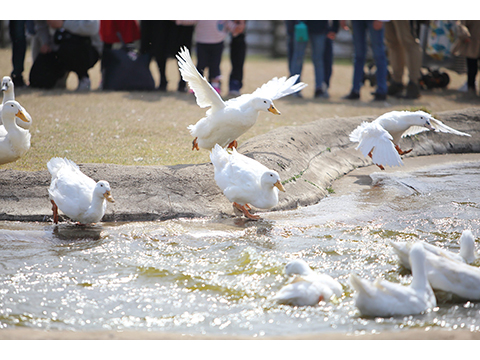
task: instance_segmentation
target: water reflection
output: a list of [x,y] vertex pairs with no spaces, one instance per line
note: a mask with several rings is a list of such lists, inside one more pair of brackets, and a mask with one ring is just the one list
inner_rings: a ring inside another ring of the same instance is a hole
[[[480,320],[480,304],[462,301],[439,293],[439,308],[420,316],[379,319],[369,319],[358,316],[347,280],[351,271],[371,280],[378,276],[407,285],[411,280],[410,273],[400,267],[388,244],[389,240],[407,241],[422,240],[458,253],[458,239],[465,228],[470,228],[478,238],[480,192],[471,186],[478,178],[480,163],[442,167],[434,170],[405,173],[377,173],[370,177],[359,176],[355,181],[366,187],[360,191],[326,198],[317,205],[290,211],[261,214],[264,220],[256,222],[238,218],[177,219],[161,222],[126,223],[102,223],[91,227],[63,224],[0,222],[0,328],[25,327],[58,330],[147,330],[192,334],[218,334],[268,336],[323,332],[366,333],[424,328],[465,329],[478,332]],[[290,259],[303,257],[314,270],[327,273],[337,279],[343,285],[344,295],[333,303],[322,303],[315,307],[291,307],[274,303],[271,298],[285,283],[284,266]]]

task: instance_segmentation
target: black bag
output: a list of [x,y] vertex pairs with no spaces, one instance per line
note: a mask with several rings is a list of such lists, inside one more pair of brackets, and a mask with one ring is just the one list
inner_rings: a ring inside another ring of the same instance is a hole
[[[105,49],[102,60],[102,88],[106,90],[155,90],[155,83],[149,68],[150,62],[150,55],[146,54],[140,54],[132,49],[130,49],[122,42],[123,46],[119,49]],[[121,41],[121,36],[118,35]]]

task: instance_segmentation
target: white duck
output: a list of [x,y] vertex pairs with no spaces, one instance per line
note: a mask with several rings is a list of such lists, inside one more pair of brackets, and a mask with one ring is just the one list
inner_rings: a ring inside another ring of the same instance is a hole
[[81,172],[79,168],[74,162],[67,159],[57,158],[52,158],[47,164],[48,169],[52,176],[51,184],[49,190],[49,196],[53,206],[52,207],[54,219],[54,224],[58,223],[58,208],[71,219],[82,224],[86,224],[95,223],[101,220],[105,213],[107,205],[105,201],[114,202],[109,183],[105,181],[96,182],[92,179]]
[[471,135],[458,131],[444,124],[426,112],[420,111],[413,112],[407,111],[392,111],[382,115],[370,123],[364,122],[351,132],[350,137],[350,141],[359,143],[356,149],[359,149],[365,157],[370,156],[372,160],[380,169],[384,170],[384,165],[395,166],[399,166],[404,165],[400,156],[409,153],[412,149],[404,151],[398,145],[401,138],[414,135],[424,131],[432,130],[437,132],[450,133],[463,136],[471,136]]
[[[460,251],[458,254],[424,242],[419,242],[424,245],[425,250],[436,255],[441,255],[456,261],[465,262],[469,264],[473,263],[476,259],[475,248],[475,239],[472,232],[469,230],[464,230],[459,240],[460,246]],[[409,252],[414,243],[412,242],[389,242],[398,256],[402,266],[410,270],[409,256]]]
[[[5,136],[7,132],[3,124],[1,113],[2,109],[4,105],[7,101],[15,100],[14,90],[14,86],[13,82],[9,76],[4,76],[2,80],[1,87],[3,94],[3,100],[1,105],[0,103],[0,136]],[[25,113],[25,120],[21,119],[17,117],[16,120],[17,125],[26,130],[30,129],[32,123],[32,119],[28,113]]]
[[202,148],[210,150],[218,143],[221,147],[237,147],[236,139],[253,126],[256,122],[259,111],[269,111],[274,114],[279,114],[272,101],[301,90],[308,85],[301,83],[295,84],[299,75],[294,75],[287,80],[285,77],[272,79],[251,94],[245,94],[224,102],[221,97],[198,71],[192,60],[188,49],[184,47],[177,56],[179,68],[183,80],[187,82],[195,94],[197,103],[201,108],[210,107],[205,116],[194,125],[187,127],[194,138],[192,150]]
[[408,286],[404,286],[400,284],[389,282],[383,279],[379,278],[372,282],[360,278],[352,273],[350,277],[350,282],[355,291],[354,297],[356,306],[363,316],[381,317],[400,316],[419,314],[436,306],[436,298],[432,289],[427,279],[426,264],[426,253],[422,244],[415,244],[410,251],[410,261],[412,265],[412,283]]
[[295,276],[292,282],[282,288],[273,298],[277,303],[295,306],[312,306],[317,304],[321,301],[328,301],[334,296],[341,297],[343,290],[341,284],[328,275],[317,273],[311,269],[305,261],[301,259],[296,259],[288,263],[285,267],[285,272],[287,276]]
[[0,165],[16,161],[26,153],[29,149],[31,136],[29,131],[18,127],[15,120],[15,116],[26,122],[28,121],[27,114],[27,111],[17,102],[13,100],[6,102],[3,106],[1,114],[4,122],[5,133],[0,135]]
[[426,267],[428,280],[433,289],[451,293],[466,300],[475,301],[480,300],[480,269],[476,267],[452,259],[441,254],[437,255],[430,252],[426,252]]
[[238,153],[234,147],[231,154],[217,143],[210,153],[210,158],[214,166],[215,181],[229,201],[247,217],[256,221],[260,216],[249,213],[250,205],[263,209],[270,209],[278,203],[278,190],[285,191],[277,172],[269,169],[255,160]]

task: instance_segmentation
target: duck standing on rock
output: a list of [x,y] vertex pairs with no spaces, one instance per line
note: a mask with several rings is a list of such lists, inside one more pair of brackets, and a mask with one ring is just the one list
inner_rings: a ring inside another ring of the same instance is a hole
[[52,205],[54,223],[58,224],[58,208],[71,219],[82,224],[89,224],[99,222],[105,214],[107,205],[105,201],[114,202],[111,192],[110,184],[106,181],[101,181],[97,182],[81,172],[78,166],[71,160],[56,157],[51,159],[47,164],[48,169],[52,176],[51,184],[49,190],[49,195]]
[[217,144],[211,151],[210,158],[214,166],[215,176],[215,181],[229,201],[233,202],[233,206],[243,212],[246,217],[253,220],[257,220],[261,217],[249,213],[250,205],[263,209],[268,209],[274,207],[278,202],[278,191],[285,191],[277,172],[269,169],[255,160],[239,153],[233,148],[231,153]]
[[302,82],[296,83],[299,75],[291,76],[288,80],[286,77],[274,78],[259,88],[251,94],[245,94],[224,102],[221,97],[204,77],[199,73],[192,60],[188,49],[184,47],[177,56],[179,68],[182,77],[195,94],[197,103],[201,108],[210,107],[205,116],[194,125],[189,126],[190,133],[194,137],[192,150],[202,148],[210,150],[217,144],[223,147],[236,148],[237,144],[236,139],[248,130],[256,123],[259,111],[267,111],[280,116],[272,101],[294,93],[308,86]]
[[404,151],[398,146],[399,142],[402,137],[411,136],[426,131],[431,130],[437,132],[450,133],[462,136],[472,136],[466,133],[458,131],[444,124],[429,114],[423,111],[392,111],[382,115],[371,122],[364,122],[351,132],[350,137],[350,141],[359,143],[356,149],[361,151],[364,156],[369,156],[376,165],[383,171],[385,165],[394,166],[399,166],[404,165],[400,156],[406,154],[412,151],[412,149]]
[[10,100],[4,104],[1,112],[1,116],[3,120],[3,127],[5,131],[0,133],[0,165],[16,161],[26,153],[30,148],[30,142],[31,136],[28,130],[25,130],[17,126],[15,118],[19,118],[21,121],[28,122],[31,118],[27,111],[16,101]]

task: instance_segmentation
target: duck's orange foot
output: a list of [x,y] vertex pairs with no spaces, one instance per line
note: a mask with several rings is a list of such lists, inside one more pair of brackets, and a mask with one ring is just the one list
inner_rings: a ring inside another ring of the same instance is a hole
[[51,200],[52,206],[53,216],[53,220],[55,224],[58,224],[59,217],[58,216],[58,207],[54,201],[55,200]]
[[382,165],[376,164],[381,170],[385,170],[384,166]]
[[410,149],[406,151],[404,151],[397,145],[395,145],[395,148],[400,155],[404,155],[409,153],[414,149]]
[[234,148],[236,149],[238,145],[237,141],[235,140],[233,140],[228,146],[227,148],[230,149]]
[[[251,214],[248,210],[249,210],[252,208],[247,204],[246,204],[243,206],[235,202],[233,202],[233,206],[234,206],[238,209],[248,218],[253,220],[257,220],[260,219],[260,216]],[[248,209],[247,208],[248,206]]]
[[196,137],[192,142],[192,150],[196,150],[195,149],[198,151],[200,150],[197,142],[198,137]]

